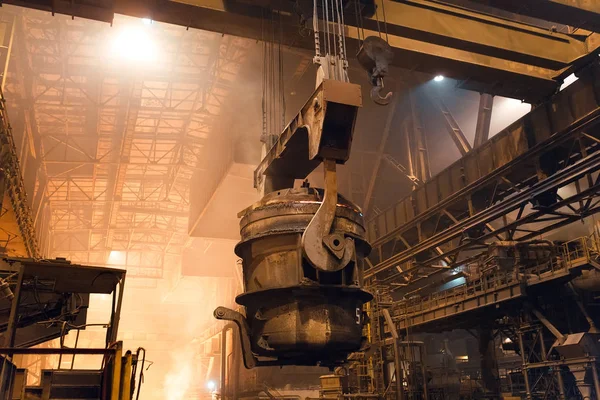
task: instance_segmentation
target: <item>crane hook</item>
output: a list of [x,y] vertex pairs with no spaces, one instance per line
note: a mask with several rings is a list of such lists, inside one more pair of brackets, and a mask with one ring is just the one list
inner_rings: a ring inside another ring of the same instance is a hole
[[370,92],[370,97],[376,104],[380,105],[384,105],[384,106],[389,104],[392,97],[392,92],[388,92],[385,96],[380,95],[384,87],[383,82],[383,78],[379,78],[377,81],[377,85],[373,86]]
[[388,92],[384,97],[381,93],[384,86],[383,81],[384,77],[388,74],[389,65],[393,58],[393,52],[390,45],[384,40],[376,36],[370,36],[365,38],[357,54],[357,58],[360,64],[367,72],[372,88],[370,94],[371,99],[378,105],[388,105],[393,94]]

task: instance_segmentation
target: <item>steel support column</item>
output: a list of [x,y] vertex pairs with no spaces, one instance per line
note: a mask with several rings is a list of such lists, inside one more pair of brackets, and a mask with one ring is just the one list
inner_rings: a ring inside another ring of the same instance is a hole
[[413,165],[411,174],[414,170],[414,174],[421,183],[427,181],[431,176],[427,141],[422,119],[417,106],[418,101],[416,92],[412,89],[409,93],[410,111],[410,121],[408,133],[409,146],[407,151],[410,151],[409,160],[412,160]]
[[498,370],[498,366],[495,351],[496,351],[493,330],[489,327],[481,327],[479,330],[478,341],[479,339],[479,350],[481,358],[481,371],[484,387],[488,395],[490,395],[494,398],[499,395],[500,392]]
[[518,333],[520,353],[522,360],[522,370],[525,386],[526,392],[526,396],[527,400],[531,400],[532,398],[531,389],[530,385],[527,365],[528,361],[526,357],[525,348],[523,340],[523,335],[520,330]]
[[375,163],[369,180],[362,207],[364,212],[368,214],[377,178],[389,135],[392,128],[392,124],[400,96],[396,95],[390,106],[380,142],[375,158]]
[[493,102],[493,96],[485,93],[481,93],[480,98],[479,107],[475,134],[474,143],[473,147],[476,148],[488,140],[489,135],[492,112]]
[[437,99],[432,101],[438,108],[442,114],[444,118],[444,120],[448,133],[455,144],[457,148],[460,152],[462,156],[465,156],[472,148],[463,132],[450,111],[441,99]]

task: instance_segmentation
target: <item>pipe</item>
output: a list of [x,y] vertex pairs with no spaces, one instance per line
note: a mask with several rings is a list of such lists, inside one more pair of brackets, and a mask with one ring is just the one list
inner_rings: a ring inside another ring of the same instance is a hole
[[423,345],[419,346],[420,352],[421,363],[421,367],[423,379],[423,393],[424,397],[423,398],[424,400],[428,400],[428,388],[427,384],[426,365],[426,351],[424,343]]
[[591,363],[591,367],[593,376],[595,395],[595,397],[597,400],[600,396],[600,382],[597,369],[596,361],[595,360]]
[[397,400],[404,400],[403,381],[403,371],[401,366],[400,355],[400,347],[398,343],[398,339],[394,339],[394,356],[395,370],[396,386]]
[[403,377],[400,358],[400,348],[398,343],[399,339],[399,335],[396,329],[396,327],[388,310],[389,309],[383,309],[382,312],[385,320],[392,335],[394,342],[394,368],[396,383],[396,387],[397,399],[404,400],[404,395],[402,381],[403,383]]
[[528,374],[527,362],[525,354],[525,350],[523,340],[522,333],[518,331],[519,343],[520,350],[522,361],[522,372],[524,377],[524,381],[526,390],[526,396],[527,400],[531,400],[532,398],[529,379]]
[[596,333],[597,329],[593,320],[585,308],[581,299],[579,295],[571,282],[570,281],[567,285],[575,296],[575,301],[586,320],[587,321],[590,328],[589,331],[591,333]]
[[235,323],[227,323],[223,328],[221,332],[221,380],[220,391],[221,399],[226,399],[225,393],[226,379],[227,351],[227,332],[230,331],[235,332]]
[[563,344],[566,339],[566,337],[551,323],[550,322],[538,309],[532,306],[531,307],[531,311],[545,327],[556,337],[560,344]]
[[[234,382],[233,387],[232,399],[236,400],[238,399],[239,391],[241,360],[243,356],[241,348],[238,346],[236,351],[235,343],[241,342],[241,337],[242,333],[240,329],[232,330],[232,353],[233,357],[232,368],[230,368],[230,377],[233,377]],[[235,369],[235,375],[231,372]]]

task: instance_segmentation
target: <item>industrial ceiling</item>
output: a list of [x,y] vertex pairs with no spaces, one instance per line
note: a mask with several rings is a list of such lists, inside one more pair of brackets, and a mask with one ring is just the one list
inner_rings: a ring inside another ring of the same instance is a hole
[[[164,264],[175,263],[189,240],[187,233],[192,175],[209,169],[210,153],[223,148],[231,138],[223,128],[221,108],[230,93],[247,51],[247,40],[118,16],[112,28],[107,24],[7,6],[3,8],[3,15],[14,30],[14,42],[5,93],[8,111],[34,226],[38,232],[37,251],[14,248],[21,255],[61,256],[79,263],[127,266],[129,276],[161,278]],[[144,44],[145,37],[148,44],[136,54],[128,41]],[[202,179],[218,181],[220,176],[204,173]],[[224,155],[221,168],[227,168],[230,160]]]

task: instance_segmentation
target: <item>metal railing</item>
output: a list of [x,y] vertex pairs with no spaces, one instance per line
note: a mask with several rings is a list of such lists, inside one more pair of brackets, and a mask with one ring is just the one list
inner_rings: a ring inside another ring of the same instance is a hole
[[398,302],[394,308],[394,318],[403,319],[426,312],[460,303],[480,295],[494,292],[511,286],[550,280],[559,275],[563,275],[573,268],[595,260],[600,257],[600,236],[596,233],[589,236],[581,237],[561,244],[553,245],[554,255],[538,260],[532,266],[531,259],[527,259],[527,266],[515,264],[509,271],[493,263],[498,262],[498,257],[488,257],[467,265],[463,268],[474,268],[480,272],[479,276],[463,284],[450,289],[433,293],[429,295],[411,298]]
[[488,276],[484,276],[479,279],[464,284],[451,289],[434,293],[430,295],[406,300],[398,304],[396,316],[400,315],[404,318],[438,308],[440,308],[458,303],[483,293],[496,291],[502,288],[521,283],[519,275],[516,271],[512,271]]

